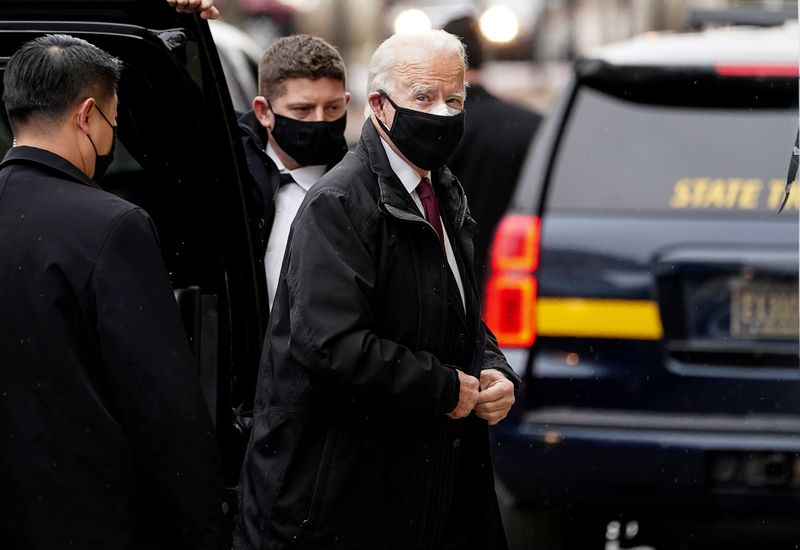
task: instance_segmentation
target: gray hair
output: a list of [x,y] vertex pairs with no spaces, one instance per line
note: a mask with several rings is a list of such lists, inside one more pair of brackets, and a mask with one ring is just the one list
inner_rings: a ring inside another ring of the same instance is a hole
[[[465,47],[458,37],[439,29],[414,33],[393,35],[382,42],[371,57],[368,72],[367,95],[383,89],[387,94],[392,95],[394,88],[394,81],[397,65],[407,61],[429,58],[438,55],[456,55],[465,71],[467,66]],[[365,117],[369,117],[372,112],[368,101],[365,107]]]

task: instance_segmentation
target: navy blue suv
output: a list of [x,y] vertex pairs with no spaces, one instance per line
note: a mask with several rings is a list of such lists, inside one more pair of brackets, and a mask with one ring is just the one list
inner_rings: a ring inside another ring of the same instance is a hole
[[496,233],[484,314],[514,367],[524,378],[524,387],[511,416],[494,431],[496,470],[513,547],[600,548],[607,539],[618,545],[653,543],[658,548],[723,548],[750,539],[759,548],[795,548],[800,539],[800,375],[798,364],[798,195],[793,193],[782,215],[777,212],[785,194],[786,172],[798,128],[798,26],[789,24],[771,29],[729,28],[686,34],[650,34],[605,49],[575,64],[573,77],[537,138],[524,168],[511,209]]

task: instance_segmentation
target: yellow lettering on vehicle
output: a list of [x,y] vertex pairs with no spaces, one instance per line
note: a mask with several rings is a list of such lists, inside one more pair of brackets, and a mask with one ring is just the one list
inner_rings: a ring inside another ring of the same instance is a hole
[[[776,208],[782,199],[775,187],[775,179],[770,181],[765,205],[761,203],[765,184],[763,180],[756,178],[717,178],[699,177],[697,178],[682,178],[675,183],[669,202],[671,208],[675,209],[738,210],[752,210],[765,207]],[[796,196],[790,202],[795,209],[800,208]]]
[[734,207],[742,187],[742,180],[739,178],[734,178],[729,180],[727,190],[727,194],[725,204],[725,208],[729,209]]
[[739,203],[739,207],[745,209],[754,209],[758,208],[759,197],[764,183],[758,179],[749,179],[744,182],[742,191],[740,195]]
[[702,208],[703,206],[704,198],[709,185],[709,178],[697,178],[694,182],[692,193],[692,197],[691,206],[694,208]]
[[672,196],[670,200],[670,206],[673,208],[684,208],[689,205],[691,194],[691,179],[685,178],[680,180],[675,184]]
[[702,203],[702,208],[707,208],[711,207],[718,208],[725,208],[726,200],[726,182],[723,180],[714,180],[708,185],[708,190]]

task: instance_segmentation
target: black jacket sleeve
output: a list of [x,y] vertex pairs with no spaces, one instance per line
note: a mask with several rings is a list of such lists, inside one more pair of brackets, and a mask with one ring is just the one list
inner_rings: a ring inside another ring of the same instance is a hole
[[520,378],[509,365],[499,348],[496,338],[484,323],[484,328],[486,335],[485,341],[484,362],[481,370],[492,369],[496,369],[501,371],[514,385],[515,391],[519,389],[521,382]]
[[415,352],[402,344],[380,337],[375,331],[377,323],[375,308],[380,307],[375,296],[376,274],[373,260],[359,233],[370,222],[348,217],[357,210],[346,206],[346,197],[332,186],[308,196],[295,221],[284,267],[284,273],[290,301],[291,352],[306,368],[330,383],[330,389],[342,388],[388,411],[426,413],[447,413],[454,409],[458,401],[458,380],[454,368],[443,364],[432,354],[424,351]]
[[151,221],[143,211],[135,208],[119,216],[111,228],[97,258],[91,284],[102,363],[107,372],[123,426],[136,461],[145,501],[156,521],[153,530],[163,531],[163,536],[177,548],[219,549],[225,547],[222,508],[224,486],[213,427],[203,400],[198,376],[195,370]]

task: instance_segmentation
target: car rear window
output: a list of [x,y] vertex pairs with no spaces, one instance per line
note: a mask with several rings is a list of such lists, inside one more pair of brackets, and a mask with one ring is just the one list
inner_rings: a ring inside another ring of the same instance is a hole
[[[558,150],[548,188],[548,209],[564,210],[664,213],[724,213],[741,215],[775,212],[783,198],[789,161],[798,127],[796,82],[793,93],[785,82],[780,85],[785,89],[776,96],[774,83],[755,83],[754,87],[731,98],[730,89],[704,87],[695,104],[691,104],[691,82],[675,89],[664,83],[643,93],[637,93],[635,85],[616,87],[613,92],[584,85],[579,87]],[[786,208],[797,211],[799,194],[794,193]],[[680,98],[689,98],[687,104]]]

